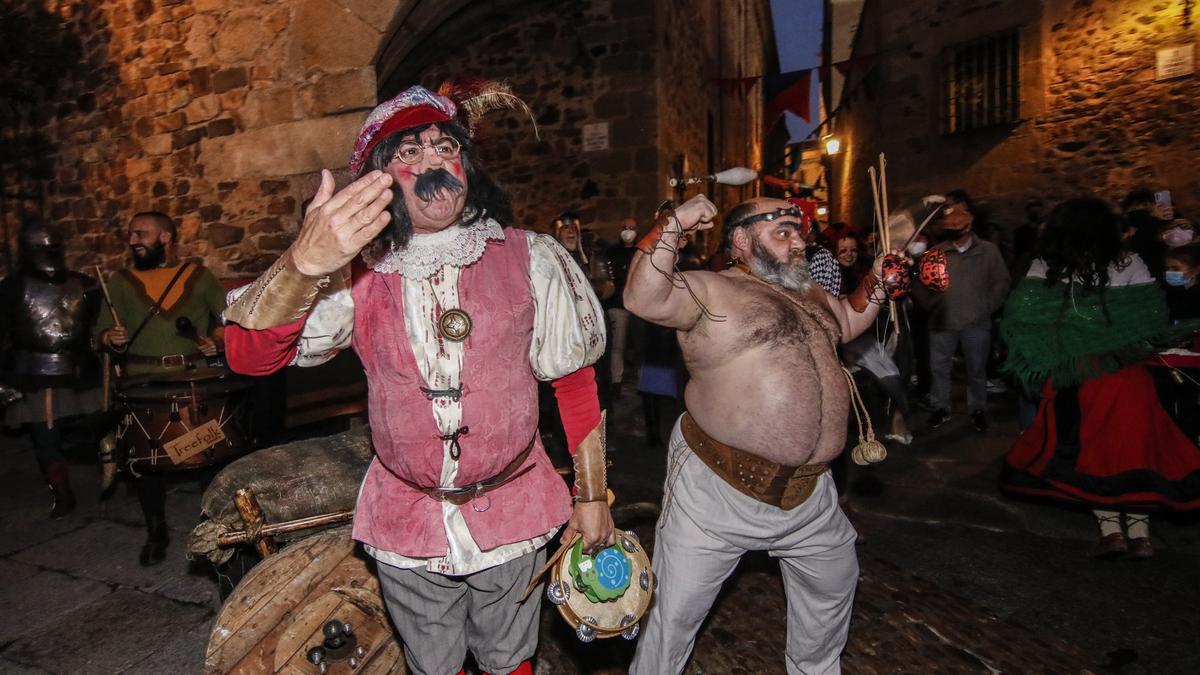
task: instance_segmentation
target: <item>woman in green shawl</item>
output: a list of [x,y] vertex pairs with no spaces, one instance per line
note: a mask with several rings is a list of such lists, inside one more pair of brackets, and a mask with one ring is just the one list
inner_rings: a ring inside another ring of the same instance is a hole
[[1010,492],[1058,499],[1092,506],[1101,531],[1096,556],[1151,557],[1147,511],[1155,508],[1194,509],[1200,507],[1200,450],[1170,418],[1158,400],[1152,378],[1139,361],[1157,351],[1156,346],[1185,331],[1169,327],[1164,295],[1138,256],[1122,251],[1118,219],[1105,201],[1081,197],[1061,203],[1049,216],[1039,255],[1007,303],[1001,329],[1010,349],[1005,368],[1032,390],[1041,388],[1042,396],[1035,422],[1021,434],[1008,455],[1004,488]]

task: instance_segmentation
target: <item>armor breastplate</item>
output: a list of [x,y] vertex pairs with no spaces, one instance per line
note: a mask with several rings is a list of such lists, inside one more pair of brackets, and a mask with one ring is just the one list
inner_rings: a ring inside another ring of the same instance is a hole
[[15,306],[3,307],[0,311],[11,312],[8,340],[0,367],[5,380],[21,386],[55,386],[71,384],[73,378],[89,379],[95,374],[97,359],[90,342],[91,326],[95,311],[89,297],[85,276],[70,274],[57,283],[26,274],[16,281]]

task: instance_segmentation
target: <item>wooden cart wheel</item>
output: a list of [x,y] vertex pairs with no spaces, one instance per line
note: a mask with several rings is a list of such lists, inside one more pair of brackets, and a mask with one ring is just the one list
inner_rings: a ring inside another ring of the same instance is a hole
[[[260,674],[271,673],[313,673],[371,675],[402,675],[407,673],[402,651],[387,616],[376,577],[350,537],[349,526],[310,536],[267,558],[250,571],[225,602],[214,624],[206,655],[205,672],[210,675],[230,673]],[[352,629],[327,643],[324,631],[334,622]],[[308,660],[320,653],[325,669]]]

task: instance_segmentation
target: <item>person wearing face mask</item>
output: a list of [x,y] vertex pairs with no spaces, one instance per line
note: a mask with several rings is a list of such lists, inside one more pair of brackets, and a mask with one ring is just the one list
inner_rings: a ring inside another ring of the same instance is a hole
[[1196,240],[1194,224],[1191,221],[1183,218],[1175,218],[1163,231],[1160,237],[1168,250],[1175,249],[1192,243]]
[[1035,421],[1021,434],[1008,453],[1002,486],[1007,492],[1089,506],[1093,511],[1100,534],[1092,553],[1099,558],[1152,557],[1148,510],[1168,508],[1186,512],[1200,509],[1200,457],[1195,440],[1182,431],[1165,410],[1143,359],[1187,334],[1191,326],[1171,327],[1162,291],[1138,256],[1122,250],[1118,219],[1105,201],[1085,196],[1061,203],[1049,215],[1039,255],[1007,304],[1001,328],[1010,350],[1004,367],[1029,390],[1042,392]]
[[1166,255],[1164,277],[1170,319],[1175,322],[1193,318],[1200,318],[1200,242],[1172,248]]
[[967,372],[967,408],[976,431],[983,432],[989,427],[986,411],[987,381],[987,362],[991,346],[992,316],[1002,307],[1010,288],[1009,272],[997,245],[977,237],[973,230],[974,217],[970,197],[965,191],[957,190],[947,194],[935,234],[939,242],[935,246],[946,256],[949,284],[945,290],[935,290],[919,283],[913,285],[913,300],[929,312],[930,336],[931,400],[934,409],[928,421],[929,428],[936,429],[949,420],[951,410],[950,389],[952,358],[961,345]]
[[1162,280],[1164,265],[1164,245],[1162,236],[1174,214],[1173,207],[1156,204],[1154,194],[1151,189],[1143,187],[1135,189],[1128,193],[1121,203],[1126,222],[1131,230],[1127,242],[1128,249],[1139,256],[1156,279]]

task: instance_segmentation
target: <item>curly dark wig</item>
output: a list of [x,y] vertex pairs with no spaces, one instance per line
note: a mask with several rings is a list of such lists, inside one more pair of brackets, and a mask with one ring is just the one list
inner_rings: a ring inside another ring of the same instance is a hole
[[[461,162],[467,179],[467,195],[462,216],[462,225],[467,226],[482,224],[487,216],[504,226],[509,225],[513,222],[511,195],[498,185],[485,170],[474,161],[475,147],[466,128],[457,121],[435,123],[437,127],[448,136],[453,137],[461,146]],[[394,189],[394,197],[389,207],[392,218],[390,223],[376,238],[371,246],[376,257],[390,249],[397,250],[405,248],[411,239],[413,230],[412,222],[399,189]],[[403,141],[414,139],[430,125],[401,130],[388,136],[373,149],[363,169],[362,174],[375,170],[384,170]]]
[[1065,201],[1054,208],[1049,217],[1040,244],[1040,257],[1047,263],[1046,284],[1077,282],[1086,290],[1103,289],[1109,285],[1109,268],[1123,259],[1123,252],[1119,220],[1107,202],[1093,197],[1082,197]]

